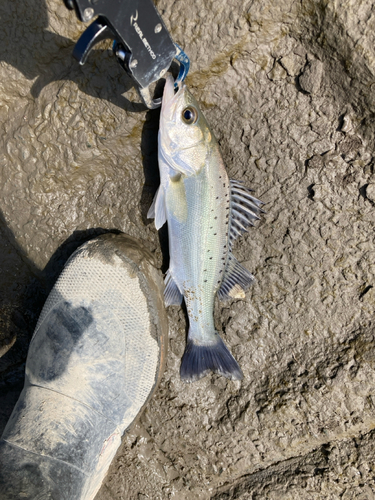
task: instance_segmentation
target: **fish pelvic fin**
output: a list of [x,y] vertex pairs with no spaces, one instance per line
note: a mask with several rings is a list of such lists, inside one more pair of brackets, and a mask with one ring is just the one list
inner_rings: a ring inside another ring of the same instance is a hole
[[164,281],[165,285],[164,296],[165,306],[167,307],[171,305],[181,305],[183,299],[183,295],[182,295],[169,270],[168,271]]
[[218,334],[216,333],[217,342],[214,344],[204,345],[195,343],[193,340],[188,338],[186,348],[182,359],[180,371],[180,376],[182,380],[188,383],[196,381],[205,376],[212,371],[232,380],[242,380],[243,374],[238,364],[225,344]]

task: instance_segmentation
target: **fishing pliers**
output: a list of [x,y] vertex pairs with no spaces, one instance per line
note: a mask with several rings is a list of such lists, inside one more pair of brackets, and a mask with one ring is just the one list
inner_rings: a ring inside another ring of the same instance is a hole
[[66,7],[74,11],[81,22],[88,22],[94,20],[82,34],[74,48],[73,55],[82,66],[85,62],[88,55],[95,45],[106,38],[114,40],[113,51],[118,61],[133,80],[143,102],[150,110],[161,106],[161,98],[155,99],[151,98],[150,85],[163,77],[170,67],[173,60],[177,60],[180,66],[178,75],[175,82],[176,87],[184,80],[188,72],[190,63],[188,57],[178,45],[174,43],[152,1],[153,0],[64,0]]

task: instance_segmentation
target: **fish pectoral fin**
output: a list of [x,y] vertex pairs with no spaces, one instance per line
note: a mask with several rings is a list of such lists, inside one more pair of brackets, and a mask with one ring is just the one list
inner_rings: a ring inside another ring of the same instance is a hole
[[234,180],[230,180],[231,194],[231,213],[229,235],[230,246],[244,232],[246,232],[248,227],[254,225],[252,221],[259,220],[260,214],[265,212],[261,207],[264,203],[251,195],[251,191],[239,182]]
[[165,306],[167,307],[171,305],[181,305],[182,300],[183,296],[173,278],[171,275],[170,271],[168,271],[164,280],[165,284],[164,296]]
[[150,219],[155,218],[155,209],[156,201],[160,187],[161,186],[159,186],[155,194],[151,205],[147,213],[147,218]]
[[224,273],[223,280],[217,295],[220,300],[227,300],[231,298],[238,298],[242,299],[245,298],[245,292],[250,286],[255,279],[253,275],[237,261],[237,260],[230,251],[228,258],[227,265]]
[[165,206],[165,202],[164,189],[160,185],[155,194],[154,199],[147,214],[147,218],[155,218],[155,226],[158,231],[164,224],[167,220]]

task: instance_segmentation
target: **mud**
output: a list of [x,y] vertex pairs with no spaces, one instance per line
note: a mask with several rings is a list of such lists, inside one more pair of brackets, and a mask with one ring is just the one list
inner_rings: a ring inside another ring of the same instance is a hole
[[[187,386],[178,379],[179,364],[184,349],[187,321],[182,308],[169,308],[170,338],[166,372],[158,390],[135,429],[127,435],[97,499],[295,499],[375,499],[375,456],[374,215],[375,14],[371,0],[279,2],[263,1],[191,2],[160,0],[156,4],[175,41],[187,51],[193,65],[187,81],[219,140],[230,178],[242,180],[267,204],[264,220],[236,243],[233,253],[258,279],[244,300],[217,305],[215,320],[245,373],[244,381],[234,383],[213,375]],[[82,69],[71,58],[72,47],[83,27],[59,0],[17,0],[0,5],[0,154],[1,162],[0,271],[1,423],[3,427],[22,384],[22,368],[29,339],[48,290],[69,254],[91,235],[115,229],[143,239],[165,273],[168,263],[165,229],[158,235],[146,214],[158,184],[157,155],[158,111],[145,112],[130,82],[104,45],[93,53]]]

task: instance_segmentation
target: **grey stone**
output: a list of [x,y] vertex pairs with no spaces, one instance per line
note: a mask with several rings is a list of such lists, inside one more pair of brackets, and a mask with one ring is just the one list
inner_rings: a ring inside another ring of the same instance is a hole
[[289,76],[298,76],[300,72],[303,67],[305,62],[304,58],[299,55],[295,53],[291,53],[281,58],[283,59],[280,60],[280,64],[284,67],[287,72]]
[[[374,46],[375,20],[372,1],[324,2],[218,1],[210,3],[160,0],[156,4],[175,41],[184,48],[193,62],[187,83],[199,102],[220,144],[230,177],[241,180],[255,191],[255,195],[267,203],[264,219],[234,246],[235,255],[258,279],[244,301],[216,305],[216,324],[244,370],[244,382],[232,383],[212,375],[188,387],[179,380],[179,366],[185,343],[186,318],[182,308],[170,307],[170,345],[167,367],[161,386],[135,430],[126,437],[98,499],[147,498],[157,499],[262,498],[304,499],[371,498],[375,495],[373,422],[375,417],[374,314],[375,251],[374,246],[374,203],[371,199],[374,180],[373,153],[375,145],[375,67]],[[17,334],[17,342],[0,360],[4,367],[1,387],[7,402],[0,406],[0,416],[4,423],[19,382],[15,371],[25,357],[30,330],[61,260],[91,233],[115,228],[146,241],[165,272],[166,231],[159,236],[146,214],[158,184],[157,157],[158,111],[145,113],[141,106],[128,103],[138,97],[105,45],[93,53],[82,69],[71,58],[72,45],[84,28],[59,0],[17,0],[1,5],[0,60],[1,185],[0,296],[2,339],[9,346]],[[286,71],[281,78],[270,79],[269,74],[276,64]],[[301,58],[301,69],[288,63],[293,54]]]
[[366,197],[370,200],[375,203],[375,183],[371,183],[367,185],[366,190]]
[[273,67],[269,73],[268,72],[268,77],[269,77],[271,81],[277,81],[282,80],[286,78],[288,73],[287,72],[284,67],[280,63],[275,61],[275,63]]
[[316,60],[315,61],[309,62],[306,66],[303,72],[299,78],[299,83],[302,89],[306,92],[310,94],[315,94],[319,91],[321,83],[323,72],[323,65],[320,61]]

